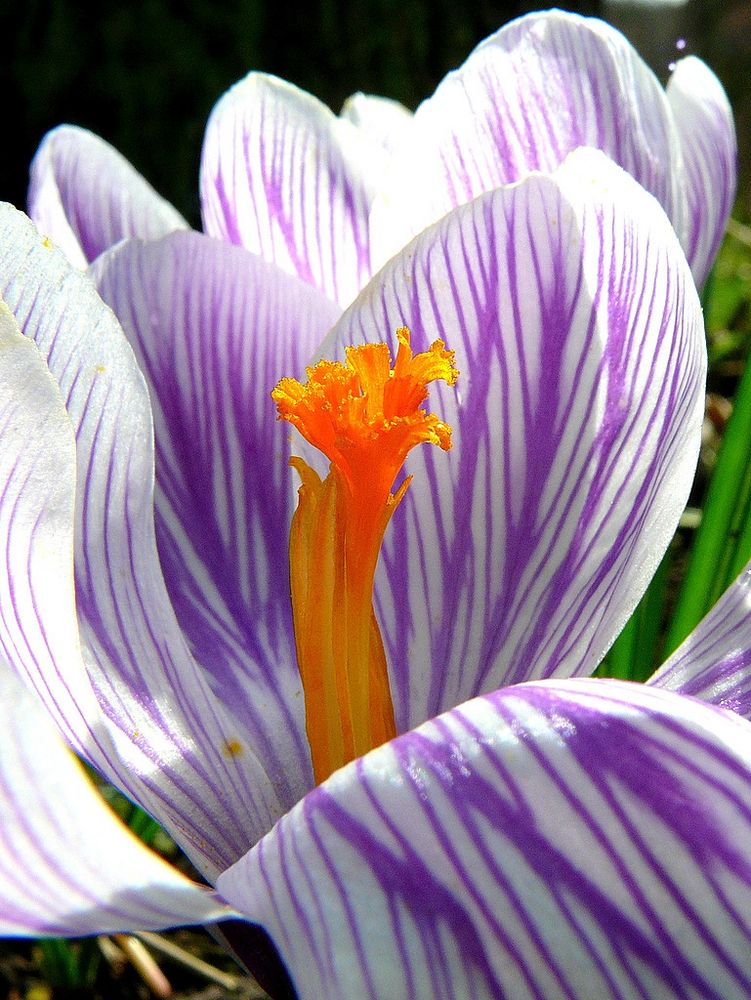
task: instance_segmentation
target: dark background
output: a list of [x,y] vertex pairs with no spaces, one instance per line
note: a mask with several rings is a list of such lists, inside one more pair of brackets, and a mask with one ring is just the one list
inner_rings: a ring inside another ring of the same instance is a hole
[[[144,0],[127,4],[90,3],[73,0],[0,1],[0,36],[3,40],[0,82],[4,130],[0,163],[0,198],[24,207],[29,162],[43,134],[57,123],[70,122],[88,127],[116,146],[194,224],[198,224],[197,175],[203,130],[212,105],[229,86],[252,68],[273,72],[316,94],[337,112],[346,96],[357,90],[391,96],[414,108],[450,69],[461,63],[476,43],[511,18],[536,7],[530,3],[493,0],[312,0],[298,4],[275,0]],[[595,1],[563,5],[584,14],[599,13],[626,30],[663,79],[674,56],[676,38],[686,37],[686,51],[703,55],[723,80],[736,110],[744,164],[748,159],[748,138],[751,133],[751,4],[746,0],[690,0],[682,5]],[[740,213],[745,216],[750,206],[744,198]]]

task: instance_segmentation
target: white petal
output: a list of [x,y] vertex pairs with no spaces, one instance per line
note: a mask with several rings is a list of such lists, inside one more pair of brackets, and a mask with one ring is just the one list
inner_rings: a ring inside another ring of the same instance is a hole
[[101,258],[94,270],[101,295],[116,311],[149,384],[155,421],[157,542],[165,579],[181,628],[216,694],[243,723],[248,746],[262,759],[285,809],[292,806],[313,783],[293,634],[289,582],[288,532],[296,498],[289,464],[290,436],[278,422],[270,392],[283,374],[298,376],[341,310],[308,285],[242,249],[196,233],[179,233],[149,244],[131,240]]
[[152,239],[188,225],[176,210],[157,193],[120,153],[98,136],[80,127],[62,125],[46,135],[32,162],[28,205],[29,213],[41,232],[49,236],[75,266],[83,268],[101,253],[124,238],[134,236]]
[[686,253],[698,286],[703,284],[712,265],[721,241],[735,196],[737,177],[737,146],[732,112],[726,95],[718,79],[700,59],[689,57],[678,62],[667,86],[667,97],[673,113],[681,143],[684,167],[684,186],[689,209]]
[[[22,336],[6,306],[0,303],[0,480],[3,484],[0,523],[5,559],[0,578],[0,934],[82,934],[215,920],[227,911],[141,845],[108,810],[64,745],[41,702],[25,689],[16,672],[38,660],[40,674],[30,676],[50,704],[59,698],[58,712],[93,727],[99,710],[82,675],[75,690],[48,677],[57,669],[52,650],[75,670],[78,657],[75,611],[72,600],[72,554],[70,526],[73,510],[75,476],[73,431],[58,389],[33,342]],[[2,650],[11,650],[16,666],[11,669]]]
[[681,645],[647,683],[683,694],[691,695],[732,710],[747,718],[751,718],[751,563],[743,571]]
[[390,668],[398,728],[402,731],[476,694],[525,679],[591,673],[637,603],[675,529],[693,477],[702,420],[706,358],[701,311],[691,275],[669,222],[653,198],[600,152],[579,149],[550,178],[536,173],[517,185],[494,191],[455,211],[421,235],[384,268],[337,324],[323,354],[341,357],[347,344],[390,339],[402,324],[412,329],[414,348],[424,350],[438,336],[456,351],[460,376],[455,389],[431,386],[430,407],[455,429],[450,453],[423,446],[409,456],[404,470],[415,478],[388,528],[377,578],[377,606]]
[[204,229],[209,234],[243,246],[313,285],[334,301],[347,305],[371,274],[367,217],[384,153],[347,121],[339,118],[312,96],[277,78],[254,72],[234,86],[215,107],[208,124],[202,156],[200,184]]
[[602,149],[660,201],[682,241],[685,235],[685,198],[678,137],[665,94],[656,77],[620,32],[599,20],[555,10],[530,14],[510,23],[481,43],[458,70],[451,72],[415,113],[410,142],[404,144],[392,163],[390,180],[375,203],[371,223],[374,266],[387,259],[414,235],[449,210],[499,186],[519,179],[532,170],[552,171],[573,150],[584,145]]
[[313,791],[253,850],[218,880],[221,894],[269,932],[289,971],[301,1000],[417,1000],[571,998],[575,1000],[741,1000],[751,994],[751,726],[737,716],[686,698],[619,682],[582,680],[521,685],[465,704],[355,761]]
[[109,810],[55,730],[45,711],[0,658],[0,934],[27,936],[72,936],[133,930],[160,929],[190,923],[205,923],[233,916],[232,911],[143,846]]
[[413,118],[413,113],[397,101],[379,96],[368,95],[358,92],[345,101],[340,117],[348,120],[390,154],[394,154],[408,138]]
[[[237,858],[285,811],[272,779],[248,749],[243,721],[217,700],[192,657],[174,615],[159,568],[153,524],[153,444],[148,392],[129,347],[111,311],[102,303],[89,279],[76,271],[40,237],[30,222],[8,205],[0,209],[0,291],[26,335],[36,341],[60,387],[76,435],[77,469],[75,524],[68,522],[61,552],[44,550],[39,557],[49,574],[45,592],[56,595],[62,609],[51,621],[67,620],[64,635],[46,633],[49,608],[40,607],[37,620],[10,623],[33,637],[22,647],[9,642],[4,652],[15,670],[28,674],[61,728],[98,768],[165,825],[209,879]],[[73,588],[69,564],[74,526],[77,610],[85,664],[72,637]],[[16,558],[23,565],[35,540],[20,533]],[[93,686],[100,707],[94,720],[88,710]],[[29,652],[28,642],[47,646],[42,659]],[[30,581],[28,602],[34,610],[34,589],[43,572]],[[11,601],[6,614],[20,616],[24,610]],[[12,511],[15,497],[5,494],[6,510]],[[16,566],[8,566],[8,579],[12,582]],[[22,457],[25,442],[16,438]]]

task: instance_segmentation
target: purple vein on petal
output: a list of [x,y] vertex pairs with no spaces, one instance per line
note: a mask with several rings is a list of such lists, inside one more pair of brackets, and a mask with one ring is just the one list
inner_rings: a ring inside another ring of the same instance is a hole
[[691,480],[699,436],[705,360],[699,303],[681,250],[655,202],[600,154],[581,150],[550,179],[537,175],[516,186],[483,196],[423,233],[379,274],[334,330],[328,356],[350,343],[389,337],[400,324],[408,325],[419,348],[440,337],[456,351],[461,376],[455,389],[436,388],[430,406],[454,427],[453,449],[446,455],[420,448],[406,463],[413,481],[387,533],[376,583],[377,604],[390,666],[399,729],[403,730],[476,693],[534,677],[590,672],[617,633],[627,606],[648,582],[647,564],[670,539]]
[[119,315],[135,349],[152,394],[156,441],[156,523],[160,558],[175,611],[192,650],[218,698],[243,720],[279,791],[290,804],[302,795],[312,780],[302,715],[302,697],[292,634],[287,545],[295,490],[288,464],[291,440],[276,420],[269,392],[283,374],[301,374],[304,364],[340,311],[315,291],[240,249],[192,233],[149,246],[133,244],[116,251],[97,268],[100,290]]
[[[76,515],[76,559],[79,582],[78,615],[83,652],[57,644],[50,665],[39,660],[18,665],[39,689],[50,688],[65,712],[57,721],[98,768],[167,826],[209,878],[241,855],[288,807],[284,787],[276,787],[246,735],[242,718],[234,716],[211,692],[204,675],[191,656],[172,611],[159,568],[153,530],[151,426],[146,387],[112,313],[101,303],[88,279],[72,270],[20,214],[6,207],[0,220],[0,266],[3,294],[27,336],[33,336],[57,379],[77,436],[78,500]],[[98,700],[85,720],[66,706],[80,697],[92,699],[95,690]],[[242,756],[228,751],[238,741],[245,751]]]
[[0,760],[0,810],[3,820],[3,836],[0,845],[0,933],[7,935],[78,935],[149,928],[160,929],[187,922],[203,922],[232,915],[203,888],[193,884],[144,847],[115,817],[63,742],[46,712],[0,655]]
[[746,718],[751,717],[751,604],[751,569],[748,564],[738,577],[682,644],[648,682],[654,686],[694,696],[734,711]]
[[[743,995],[751,986],[748,905],[751,886],[749,767],[751,760],[751,731],[741,719],[678,696],[615,682],[570,681],[527,684],[467,703],[352,764],[311,793],[246,858],[220,879],[220,890],[268,928],[278,944],[304,1000],[323,994],[335,1000],[350,996],[521,998],[596,996],[613,1000],[698,995],[716,1000]],[[325,933],[337,935],[338,961],[322,946]],[[379,961],[385,950],[399,959],[392,964]],[[258,865],[263,867],[264,885],[254,881]]]
[[157,238],[173,230],[188,228],[187,223],[172,206],[160,197],[121,154],[98,136],[77,126],[63,125],[46,134],[32,162],[28,204],[29,214],[41,231],[49,236],[75,266],[83,267],[120,240],[128,237]]
[[368,226],[368,215],[381,163],[388,156],[381,146],[346,120],[341,120],[313,97],[274,77],[254,72],[234,86],[216,106],[208,124],[202,157],[201,194],[205,232],[243,246],[316,287],[334,301],[349,303],[371,274]]

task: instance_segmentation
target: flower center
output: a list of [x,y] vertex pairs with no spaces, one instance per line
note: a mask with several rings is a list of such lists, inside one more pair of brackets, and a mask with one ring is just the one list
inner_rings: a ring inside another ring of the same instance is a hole
[[330,460],[329,472],[324,480],[298,456],[289,460],[302,479],[290,537],[290,576],[296,646],[306,705],[306,724],[316,781],[320,783],[336,769],[397,735],[384,649],[372,602],[374,576],[385,528],[409,485],[407,477],[393,494],[391,489],[411,447],[428,441],[446,450],[451,447],[451,427],[420,407],[428,396],[427,384],[440,378],[453,386],[458,376],[453,354],[439,339],[425,352],[413,355],[406,327],[396,331],[399,345],[393,369],[388,345],[381,343],[347,348],[346,363],[323,361],[307,369],[307,383],[284,377],[272,392],[280,418],[289,421]]

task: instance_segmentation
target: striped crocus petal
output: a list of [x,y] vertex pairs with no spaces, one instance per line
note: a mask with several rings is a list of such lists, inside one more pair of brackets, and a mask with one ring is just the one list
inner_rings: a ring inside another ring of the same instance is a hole
[[[76,486],[75,437],[58,388],[33,342],[22,335],[10,310],[0,301],[0,347],[3,359],[0,375],[0,533],[6,557],[0,564],[0,657],[5,655],[25,682],[37,688],[40,698],[52,708],[68,739],[82,749],[82,733],[86,733],[101,755],[114,752],[106,730],[100,730],[100,709],[81,663],[74,597],[72,528]],[[59,664],[67,682],[59,686],[53,679]]]
[[95,270],[100,292],[119,317],[150,387],[155,422],[157,542],[168,591],[183,631],[199,664],[210,673],[212,688],[253,733],[253,743],[287,808],[313,784],[292,629],[288,561],[289,526],[296,496],[289,464],[291,438],[278,424],[270,393],[282,373],[299,374],[341,311],[310,286],[243,250],[195,233],[179,233],[148,245],[132,240],[102,257]]
[[678,62],[668,83],[667,94],[680,139],[684,164],[684,184],[688,202],[688,228],[685,249],[698,286],[706,279],[721,241],[734,199],[737,179],[737,147],[732,113],[726,94],[715,76],[702,61],[693,56]]
[[436,1000],[558,997],[629,1000],[636,998],[726,1000],[751,995],[751,726],[732,713],[671,693],[613,681],[575,680],[521,685],[468,702],[359,759],[316,788],[244,858],[219,878],[218,889],[229,902],[266,928],[289,969],[300,999]]
[[120,153],[98,136],[80,127],[64,125],[49,132],[42,142],[32,163],[28,205],[29,214],[41,231],[50,237],[76,267],[84,268],[102,252],[126,237],[156,238],[176,229],[188,228],[187,223],[173,207],[158,194]]
[[5,936],[72,936],[131,930],[160,929],[188,923],[204,923],[232,915],[230,910],[143,846],[110,811],[59,736],[45,710],[25,688],[0,655],[0,933]]
[[344,102],[340,117],[348,120],[391,154],[397,151],[403,142],[407,140],[414,115],[401,103],[392,99],[357,92]]
[[410,138],[393,161],[392,181],[376,204],[372,220],[374,264],[387,259],[411,237],[451,208],[502,184],[517,180],[533,169],[552,170],[579,145],[602,149],[659,199],[683,241],[686,224],[680,149],[668,102],[657,79],[620,32],[601,21],[559,11],[530,14],[507,25],[479,45],[460,69],[450,74],[416,111]]
[[666,217],[652,197],[600,152],[580,149],[552,177],[537,174],[457,209],[419,237],[381,271],[336,326],[324,355],[330,357],[352,342],[392,338],[401,325],[411,328],[413,348],[422,351],[438,336],[454,351],[461,374],[455,388],[431,388],[431,408],[455,429],[450,453],[417,448],[405,466],[414,479],[388,530],[377,579],[377,605],[389,662],[398,727],[403,730],[477,694],[523,680],[592,672],[638,600],[675,528],[693,476],[703,407],[705,352],[701,312],[690,271]]
[[[84,660],[75,646],[57,644],[40,607],[36,620],[36,587],[43,585],[47,594],[57,589],[60,609],[73,608],[71,573],[50,580],[36,573],[23,606],[15,604],[15,566],[8,565],[10,603],[3,611],[15,631],[41,630],[21,645],[9,641],[4,652],[14,669],[27,675],[70,740],[105,774],[166,825],[209,879],[243,854],[285,809],[243,722],[216,699],[202,670],[194,662],[174,615],[160,571],[154,535],[152,426],[147,389],[122,331],[86,276],[76,272],[22,214],[5,205],[0,212],[0,292],[26,335],[35,340],[60,388],[76,436],[75,595]],[[74,709],[79,700],[90,697],[92,687],[101,710],[96,720]],[[52,571],[60,567],[55,552],[46,547],[39,552]],[[63,552],[72,550],[73,523],[68,522]],[[24,566],[26,553],[20,547],[16,557]],[[36,647],[43,647],[44,658],[34,657]]]
[[266,74],[251,73],[220,100],[209,119],[202,156],[200,186],[204,226],[206,233],[243,246],[315,286],[334,301],[347,305],[371,274],[367,216],[386,153],[349,121],[337,118],[325,105],[292,85]]
[[751,718],[751,562],[700,623],[648,682],[658,687],[697,697],[736,712],[746,718]]

